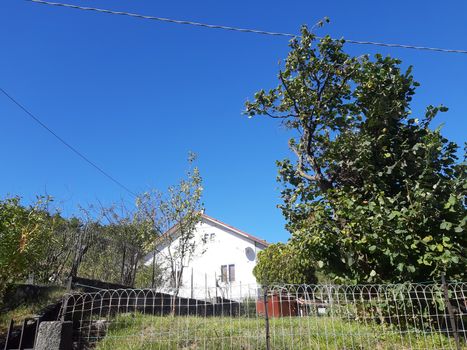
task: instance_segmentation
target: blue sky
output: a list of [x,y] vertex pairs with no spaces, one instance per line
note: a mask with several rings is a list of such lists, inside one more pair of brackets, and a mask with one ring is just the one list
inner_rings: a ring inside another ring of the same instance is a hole
[[[288,133],[276,121],[264,118],[249,119],[241,114],[245,101],[258,90],[275,86],[279,60],[287,56],[287,38],[220,31],[40,5],[18,0],[2,0],[0,6],[0,85],[64,138],[136,193],[152,187],[163,189],[179,180],[185,171],[188,150],[199,154],[199,166],[204,179],[204,202],[208,214],[269,241],[285,241],[288,237],[280,211],[275,207],[280,202],[275,161],[289,155],[287,149]],[[437,1],[395,1],[378,3],[374,1],[218,1],[140,1],[68,0],[69,3],[108,8],[157,16],[235,26],[296,33],[302,23],[311,25],[324,16],[331,17],[331,23],[318,33],[358,40],[368,40],[450,48],[467,49],[467,1],[457,0],[444,7]],[[100,200],[105,203],[131,197],[80,159],[30,120],[4,96],[0,95],[0,153],[2,164],[0,175],[0,195],[15,194],[29,200],[46,191],[54,197],[67,214],[73,213],[79,204],[84,205]],[[348,53],[357,54],[381,52],[402,58],[404,66],[413,65],[415,77],[421,84],[413,104],[413,115],[421,114],[426,105],[443,103],[451,109],[434,123],[444,123],[444,135],[461,144],[465,141],[467,109],[467,55],[347,45]]]

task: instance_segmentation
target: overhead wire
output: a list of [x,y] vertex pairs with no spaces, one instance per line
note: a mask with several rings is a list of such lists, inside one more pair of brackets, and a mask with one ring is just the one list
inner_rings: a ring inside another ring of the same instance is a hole
[[[44,0],[25,0],[27,1],[39,4],[83,10],[109,14],[127,16],[142,19],[159,21],[187,25],[202,27],[211,29],[215,29],[274,36],[280,36],[292,38],[298,37],[296,34],[281,32],[277,32],[246,28],[242,28],[222,25],[217,25],[205,23],[151,16],[134,13],[91,7],[80,6],[71,4],[46,1]],[[136,198],[138,196],[126,186],[96,164],[77,149],[61,137],[27,109],[9,94],[4,89],[0,87],[0,91],[37,123],[51,134],[73,152],[98,171],[103,175]],[[450,49],[402,44],[355,40],[349,39],[344,39],[347,43],[363,45],[372,45],[386,47],[409,49],[431,51],[450,53],[454,53],[467,54],[467,50]],[[321,37],[316,38],[321,39]]]
[[[264,35],[289,37],[294,38],[298,36],[292,33],[268,31],[255,29],[243,28],[229,26],[204,23],[185,20],[181,20],[145,15],[121,11],[116,11],[102,8],[88,7],[64,3],[53,2],[42,0],[25,0],[27,1],[39,4],[62,7],[109,14],[127,16],[142,19],[159,21],[187,25],[202,27],[212,29],[216,29]],[[389,43],[379,42],[344,39],[347,43],[362,45],[371,45],[385,47],[409,49],[450,53],[467,54],[467,50],[441,48],[393,43]],[[318,37],[316,38],[320,39],[323,37]]]
[[0,91],[18,107],[23,111],[33,120],[58,140],[69,149],[98,171],[107,178],[113,182],[128,193],[134,197],[138,197],[136,193],[132,191],[126,186],[119,181],[109,173],[100,167],[81,152],[75,147],[65,140],[54,131],[24,106],[19,102],[10,94],[2,88],[0,86]]
[[228,26],[209,24],[197,22],[182,20],[171,19],[167,18],[144,15],[139,14],[120,11],[115,11],[101,8],[87,7],[63,3],[52,2],[39,0],[25,0],[32,2],[40,4],[63,7],[77,9],[87,11],[92,11],[116,15],[120,15],[138,18],[142,19],[153,20],[172,23],[196,26],[208,28],[213,29],[220,29],[241,32],[269,35],[278,36],[295,37],[296,35],[288,33],[274,32],[252,29],[234,27]]

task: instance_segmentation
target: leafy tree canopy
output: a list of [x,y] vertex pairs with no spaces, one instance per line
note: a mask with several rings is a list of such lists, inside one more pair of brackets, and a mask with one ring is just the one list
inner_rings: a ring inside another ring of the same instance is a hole
[[34,270],[35,266],[42,257],[47,247],[45,243],[51,237],[51,225],[47,224],[50,219],[46,209],[49,198],[40,198],[28,208],[20,204],[20,198],[16,197],[0,200],[0,304],[2,295],[7,284],[24,277]]
[[291,244],[276,243],[271,245],[266,249],[258,253],[258,262],[253,271],[257,281],[264,285],[268,285],[277,283],[284,284],[311,284],[316,283],[315,271],[312,261],[306,256],[301,256],[300,251]]
[[313,33],[303,26],[300,37],[290,41],[290,50],[283,69],[279,73],[279,86],[268,91],[262,90],[256,93],[253,102],[246,102],[246,114],[250,116],[262,115],[281,120],[293,135],[288,144],[297,158],[278,161],[279,179],[284,184],[281,208],[292,236],[290,243],[300,255],[305,256],[321,270],[334,279],[355,282],[386,282],[423,281],[438,277],[443,271],[451,279],[465,279],[467,258],[466,217],[466,166],[457,159],[458,146],[442,136],[439,129],[432,130],[429,125],[438,113],[447,111],[446,107],[428,106],[424,116],[417,118],[411,115],[410,104],[418,83],[413,80],[412,68],[402,69],[400,60],[379,55],[354,57],[343,51],[345,40],[334,40],[327,36],[318,41]]

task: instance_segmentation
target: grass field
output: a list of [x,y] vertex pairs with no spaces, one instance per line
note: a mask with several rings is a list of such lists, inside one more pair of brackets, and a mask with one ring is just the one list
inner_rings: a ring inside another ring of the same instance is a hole
[[0,336],[6,332],[10,321],[12,319],[16,322],[18,322],[35,315],[44,308],[49,305],[57,302],[66,291],[63,287],[50,287],[40,291],[36,298],[31,298],[19,301],[13,300],[6,300],[5,303],[0,311]]
[[[207,349],[211,350],[226,349],[248,350],[253,349],[266,349],[264,318],[245,318],[213,317],[203,318],[191,316],[186,317],[152,316],[137,314],[128,314],[120,316],[111,322],[107,336],[98,342],[96,350],[138,350]],[[413,331],[401,334],[398,329],[385,326],[364,324],[357,322],[325,317],[293,317],[270,319],[270,342],[272,350],[299,349],[332,349],[336,350],[359,349],[377,350],[430,349],[455,349],[454,341],[438,333],[424,333]]]

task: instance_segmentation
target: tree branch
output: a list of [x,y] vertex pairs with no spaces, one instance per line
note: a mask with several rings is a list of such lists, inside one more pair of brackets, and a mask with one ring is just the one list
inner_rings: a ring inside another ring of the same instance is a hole
[[285,80],[281,71],[279,73],[279,77],[283,86],[284,86],[286,92],[289,96],[289,97],[292,101],[293,102],[295,111],[298,117],[301,113],[299,107],[297,103],[297,99],[292,94]]
[[303,158],[295,146],[290,145],[291,150],[295,153],[298,159],[297,169],[296,170],[299,175],[304,178],[310,181],[315,181],[317,180],[316,177],[307,173],[306,172],[303,167]]

